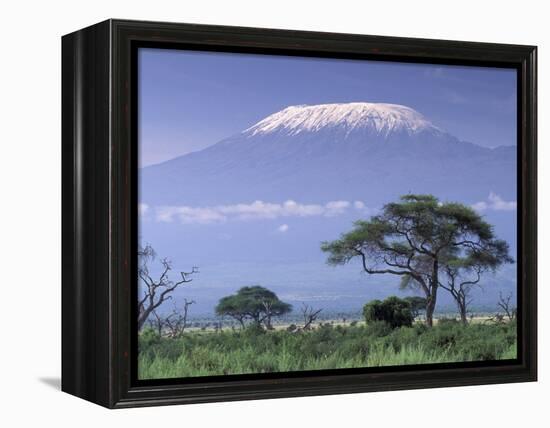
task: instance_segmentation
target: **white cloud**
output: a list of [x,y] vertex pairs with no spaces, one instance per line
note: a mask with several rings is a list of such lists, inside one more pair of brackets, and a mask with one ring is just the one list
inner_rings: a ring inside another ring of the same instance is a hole
[[144,216],[146,215],[149,209],[149,208],[148,204],[143,203],[139,203],[138,206],[138,210],[139,216],[143,217]]
[[362,216],[367,216],[376,214],[378,210],[379,209],[368,207],[363,201],[357,200],[353,202],[353,206],[357,212],[358,211]]
[[324,215],[328,217],[339,215],[344,213],[350,205],[351,204],[347,201],[331,201],[325,205],[325,210]]
[[344,214],[350,206],[350,202],[341,200],[337,201],[331,201],[325,204],[302,204],[292,200],[288,200],[281,204],[277,203],[269,203],[258,200],[248,204],[243,203],[239,204],[205,207],[177,206],[165,206],[156,208],[156,219],[160,222],[170,222],[177,220],[184,224],[199,224],[222,223],[231,220],[242,220],[275,219],[289,217],[307,217],[318,216],[331,217]]
[[472,208],[477,211],[486,211],[488,206],[486,202],[482,201],[478,202],[477,202],[471,205]]
[[197,208],[186,206],[177,207],[173,206],[171,207],[161,207],[156,209],[156,217],[158,222],[172,222],[174,218],[178,219],[181,223],[186,224],[196,223],[201,224],[205,224],[217,222],[222,222],[226,220],[226,217],[222,214],[214,209],[210,208]]
[[326,208],[322,205],[306,204],[300,204],[292,200],[288,200],[282,204],[272,203],[268,203],[257,200],[250,204],[241,204],[221,206],[213,208],[225,216],[235,217],[241,220],[262,218],[273,219],[271,218],[294,216],[303,217],[321,215],[325,213]]
[[472,206],[476,211],[482,212],[490,210],[497,211],[512,211],[517,209],[517,201],[506,201],[498,195],[491,191],[487,200],[474,203]]
[[366,208],[366,204],[365,206],[364,202],[357,200],[358,201],[354,201],[354,205],[355,209],[360,210],[364,209]]
[[282,233],[283,233],[287,232],[289,228],[288,224],[283,224],[279,226],[277,230]]

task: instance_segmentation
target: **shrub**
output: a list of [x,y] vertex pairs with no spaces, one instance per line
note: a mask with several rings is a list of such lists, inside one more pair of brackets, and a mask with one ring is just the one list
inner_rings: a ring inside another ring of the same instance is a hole
[[251,336],[260,335],[265,333],[265,331],[261,324],[256,322],[251,323],[245,327],[244,332],[247,335]]
[[[151,328],[145,328],[139,335],[138,345],[140,354],[146,353],[157,345],[161,342],[161,338],[155,330]],[[151,358],[155,355],[149,352]]]
[[367,323],[367,324],[376,321],[385,321],[392,329],[395,328],[404,326],[411,327],[414,319],[409,302],[395,296],[391,296],[382,301],[378,300],[374,300],[366,304],[363,309],[363,314]]
[[384,321],[371,321],[367,326],[365,332],[367,337],[371,338],[375,338],[384,337],[390,334],[392,330],[388,323]]

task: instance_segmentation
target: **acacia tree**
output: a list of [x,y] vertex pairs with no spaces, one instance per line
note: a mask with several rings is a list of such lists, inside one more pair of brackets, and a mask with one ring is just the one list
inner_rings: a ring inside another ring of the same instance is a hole
[[507,256],[508,248],[507,242],[496,239],[492,226],[483,220],[481,216],[471,208],[459,203],[442,203],[432,195],[416,195],[410,194],[401,197],[399,202],[385,204],[380,215],[373,216],[370,220],[358,220],[351,231],[342,235],[340,239],[322,243],[321,249],[329,254],[327,261],[329,265],[343,265],[357,258],[361,261],[363,270],[369,274],[387,274],[396,275],[415,282],[426,297],[426,322],[431,328],[440,284],[440,272],[447,260],[468,257],[472,254],[491,254],[496,248]]
[[480,286],[480,282],[482,274],[489,271],[494,272],[498,267],[504,263],[513,263],[513,259],[508,254],[508,250],[507,246],[501,245],[497,242],[490,251],[479,252],[473,251],[466,257],[452,257],[444,263],[444,280],[440,283],[441,287],[449,291],[457,304],[462,323],[467,324],[467,315],[468,307],[472,300],[469,296],[471,291],[474,286]]
[[236,294],[224,297],[219,302],[215,310],[217,315],[222,316],[227,315],[235,319],[244,327],[244,322],[248,318],[258,325],[264,324],[267,329],[272,329],[271,321],[273,317],[285,314],[292,310],[292,305],[281,301],[275,293],[263,287],[256,285],[257,286],[241,287]]
[[444,269],[446,280],[440,282],[440,286],[449,292],[455,301],[460,315],[461,321],[465,326],[468,323],[467,314],[469,306],[472,301],[470,294],[473,287],[480,283],[483,266],[475,265],[469,266],[461,261],[456,263],[445,264]]
[[[472,301],[471,294],[472,289],[476,286],[482,287],[480,283],[483,274],[490,271],[493,272],[504,263],[513,263],[514,261],[508,254],[508,246],[502,244],[502,241],[495,240],[485,246],[484,251],[470,250],[463,256],[452,248],[442,260],[440,264],[441,270],[439,286],[449,292],[455,301],[460,317],[461,321],[465,326],[468,322],[468,309]],[[411,276],[406,276],[402,278],[401,288],[418,288],[418,284]]]
[[241,328],[245,328],[245,321],[247,314],[242,311],[241,305],[239,301],[236,297],[236,295],[232,295],[221,298],[219,302],[215,309],[216,314],[219,316],[224,316],[226,315],[236,320],[240,324]]
[[153,275],[150,270],[150,266],[156,258],[156,254],[152,246],[148,244],[138,249],[138,277],[140,281],[139,287],[140,299],[138,302],[138,329],[141,329],[151,314],[166,301],[172,298],[172,294],[176,288],[182,284],[187,283],[192,281],[191,275],[198,273],[198,268],[194,266],[191,272],[180,272],[181,279],[173,282],[169,277],[169,273],[172,269],[171,262],[165,258],[160,261],[161,269],[160,273],[157,278],[153,278]]

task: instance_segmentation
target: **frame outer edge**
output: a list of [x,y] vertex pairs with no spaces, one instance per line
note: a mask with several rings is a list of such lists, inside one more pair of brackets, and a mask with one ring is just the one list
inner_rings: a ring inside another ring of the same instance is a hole
[[110,183],[109,178],[109,89],[111,80],[108,72],[110,64],[108,22],[102,22],[62,38],[62,240],[62,391],[104,406],[111,406],[109,389],[112,382],[109,371],[110,357],[109,261],[109,208],[108,199]]
[[77,140],[75,136],[75,122],[76,104],[74,99],[76,95],[76,36],[73,34],[62,37],[62,149],[61,153],[62,161],[62,318],[62,379],[61,390],[76,395],[80,395],[81,387],[80,370],[78,366],[80,359],[80,345],[77,338],[78,322],[77,318],[76,301],[78,283],[76,281],[76,260],[74,256],[75,230],[75,204],[76,200],[74,168],[78,165],[75,161],[75,145]]
[[[110,20],[92,27],[104,36],[94,44],[95,55],[107,54],[95,68],[86,72],[94,77],[94,93],[87,91],[76,103],[91,106],[99,117],[85,116],[87,127],[94,127],[100,135],[86,136],[87,144],[96,143],[94,157],[84,157],[83,165],[102,170],[93,176],[96,191],[84,193],[84,203],[95,195],[93,213],[101,219],[94,227],[87,225],[88,237],[98,235],[107,242],[92,244],[84,239],[83,247],[91,251],[96,259],[87,270],[76,262],[75,273],[67,265],[73,261],[69,253],[71,242],[64,233],[75,227],[66,217],[75,210],[76,197],[68,192],[75,184],[66,172],[68,162],[64,162],[64,189],[63,286],[64,294],[79,301],[81,308],[63,304],[64,320],[81,321],[88,329],[79,325],[63,333],[63,341],[68,337],[67,349],[94,345],[93,357],[80,356],[77,362],[82,368],[66,365],[76,376],[64,378],[64,390],[102,405],[112,408],[317,395],[530,381],[536,381],[536,47],[526,46],[400,38],[231,27]],[[131,40],[148,40],[184,42],[189,39],[194,43],[216,47],[227,33],[227,46],[254,47],[258,49],[292,49],[322,53],[337,51],[340,46],[343,52],[375,52],[381,56],[397,57],[405,52],[408,58],[437,58],[441,61],[483,61],[485,53],[490,60],[523,65],[525,83],[523,121],[526,132],[523,158],[530,168],[523,170],[524,186],[531,190],[523,201],[526,251],[532,258],[525,257],[525,276],[533,281],[522,303],[534,311],[524,315],[524,325],[529,327],[528,334],[524,334],[524,348],[529,352],[521,365],[507,366],[497,373],[479,368],[460,371],[424,370],[421,376],[374,374],[352,382],[336,375],[330,382],[324,375],[286,384],[284,380],[214,383],[182,387],[166,386],[150,388],[133,387],[129,372],[128,324],[131,312],[128,301],[131,271],[129,245],[124,239],[128,234],[128,210],[132,210],[129,185],[130,153],[134,148],[130,146],[128,72],[130,65],[128,50]],[[66,130],[72,127],[64,102],[63,110],[64,152],[73,153],[75,140],[65,142]],[[84,293],[95,292],[93,302],[74,296],[75,292],[67,284],[79,275],[76,288]],[[70,388],[78,377],[87,383],[77,394]],[[75,177],[85,179],[84,168],[72,163]],[[87,338],[80,341],[73,338],[75,330]],[[96,314],[92,322],[80,309]],[[85,213],[75,213],[75,220],[85,220]],[[98,268],[91,281],[86,281],[93,268]],[[294,38],[308,40],[303,44],[293,44]],[[84,74],[74,77],[80,83],[85,81]],[[108,195],[107,203],[99,195],[102,191]],[[74,257],[84,256],[85,250],[78,250]],[[323,45],[323,39],[330,40],[330,49]]]

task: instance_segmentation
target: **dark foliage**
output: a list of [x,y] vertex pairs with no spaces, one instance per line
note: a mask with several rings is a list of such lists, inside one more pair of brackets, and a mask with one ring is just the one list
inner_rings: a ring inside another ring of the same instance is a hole
[[392,329],[395,328],[405,326],[412,326],[414,319],[410,303],[407,301],[394,296],[390,296],[383,301],[378,300],[374,300],[366,304],[363,309],[363,313],[366,323],[369,324],[376,321],[382,321],[388,324]]

